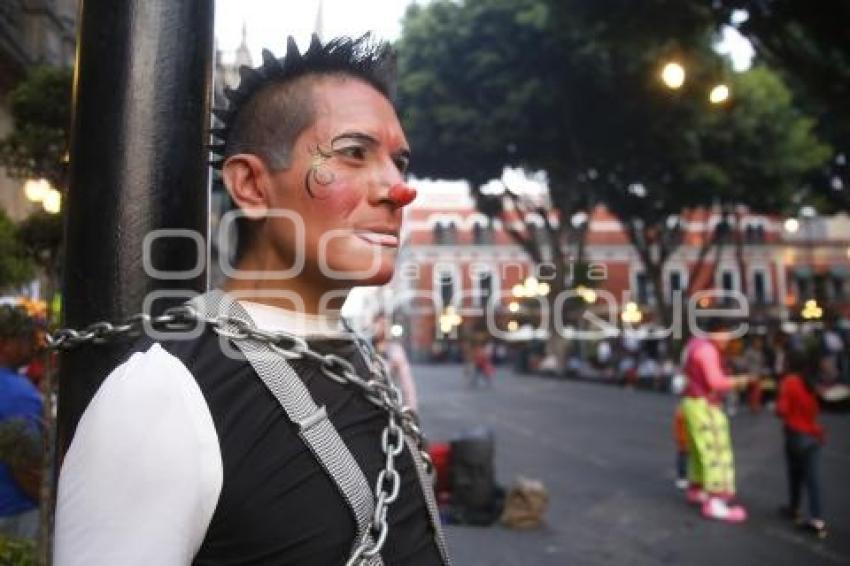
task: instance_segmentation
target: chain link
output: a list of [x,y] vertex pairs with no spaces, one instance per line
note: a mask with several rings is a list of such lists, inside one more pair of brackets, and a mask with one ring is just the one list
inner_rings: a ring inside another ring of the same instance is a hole
[[252,340],[263,343],[287,360],[301,359],[317,363],[325,376],[341,384],[350,384],[359,388],[367,400],[384,410],[389,417],[381,436],[381,448],[385,456],[385,464],[375,483],[375,508],[368,527],[359,538],[345,566],[367,565],[369,560],[379,554],[387,539],[389,528],[387,517],[389,506],[397,500],[401,487],[401,477],[395,465],[395,459],[404,451],[405,433],[412,438],[429,474],[433,472],[432,461],[426,450],[426,441],[415,412],[403,404],[401,391],[392,381],[386,361],[377,353],[375,349],[352,332],[361,354],[372,375],[371,379],[364,379],[357,375],[355,368],[349,361],[335,354],[322,354],[312,349],[302,337],[283,331],[266,331],[255,327],[241,319],[225,316],[203,318],[191,305],[180,305],[166,310],[162,315],[154,317],[145,313],[134,314],[121,324],[115,325],[106,321],[93,323],[82,330],[60,329],[47,337],[48,347],[55,350],[67,350],[86,344],[100,344],[123,338],[138,337],[146,329],[173,331],[193,329],[198,322],[209,323],[218,335],[233,340]]

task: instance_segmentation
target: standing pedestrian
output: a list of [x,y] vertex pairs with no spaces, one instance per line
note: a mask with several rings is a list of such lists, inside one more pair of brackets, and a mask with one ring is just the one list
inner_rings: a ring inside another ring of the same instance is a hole
[[675,486],[679,489],[687,489],[689,485],[687,473],[688,461],[688,440],[687,429],[685,420],[681,405],[678,405],[674,414],[673,430],[676,447],[676,456],[675,465],[676,473]]
[[[817,420],[819,409],[815,386],[815,370],[805,354],[794,352],[788,357],[788,371],[780,383],[776,407],[777,415],[782,419],[788,482],[788,504],[781,509],[784,515],[824,539],[827,533],[826,524],[823,518],[821,503],[820,466],[820,452],[825,436],[823,427]],[[808,517],[804,519],[800,510],[804,489],[808,504]]]
[[352,287],[382,285],[392,278],[398,251],[403,209],[416,195],[404,181],[411,152],[392,103],[394,55],[389,44],[372,42],[369,37],[332,39],[323,45],[316,35],[303,55],[291,36],[283,60],[265,50],[260,68],[240,68],[240,88],[230,91],[216,150],[224,183],[240,212],[236,265],[223,289],[205,293],[182,307],[181,316],[197,322],[200,331],[171,338],[141,337],[127,359],[107,377],[84,412],[62,464],[58,493],[55,547],[55,566],[311,565],[320,566],[397,564],[431,566],[448,564],[424,442],[416,422],[370,344],[351,331],[338,312]]
[[387,362],[390,372],[390,376],[401,390],[404,402],[413,412],[418,412],[418,399],[417,390],[411,366],[403,346],[389,334],[387,327],[388,323],[385,315],[382,313],[377,315],[373,323],[373,343],[375,348]]
[[742,505],[734,503],[735,489],[734,460],[728,419],[721,407],[722,397],[731,391],[746,385],[748,379],[728,377],[723,370],[721,354],[730,341],[729,320],[715,319],[710,324],[708,337],[694,337],[688,342],[684,370],[688,380],[681,405],[686,424],[688,437],[688,477],[690,485],[686,492],[687,501],[701,505],[703,517],[731,522],[746,521],[747,513]]
[[34,351],[36,326],[24,309],[3,304],[0,308],[0,424],[4,429],[4,457],[0,462],[0,534],[25,539],[35,539],[38,529],[38,501],[40,481],[40,424],[42,417],[42,398],[34,384],[17,370],[30,362]]
[[493,376],[495,369],[491,360],[491,350],[485,337],[481,336],[476,336],[473,341],[470,352],[471,360],[471,371],[470,386],[476,388],[480,379],[486,386],[493,386]]

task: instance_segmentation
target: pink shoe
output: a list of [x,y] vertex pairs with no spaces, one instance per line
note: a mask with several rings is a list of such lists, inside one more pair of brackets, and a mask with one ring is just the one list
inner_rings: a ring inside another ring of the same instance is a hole
[[740,505],[731,505],[722,499],[717,497],[710,497],[702,506],[702,515],[707,518],[719,520],[734,523],[744,522],[747,518],[747,513],[745,508]]
[[686,499],[688,503],[696,505],[701,505],[707,502],[709,498],[707,492],[700,488],[701,487],[692,486],[686,489]]

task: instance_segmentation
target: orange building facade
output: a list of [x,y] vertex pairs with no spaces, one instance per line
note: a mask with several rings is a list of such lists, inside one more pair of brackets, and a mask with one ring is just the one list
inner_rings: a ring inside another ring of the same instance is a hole
[[[427,358],[471,327],[500,328],[499,338],[511,337],[529,303],[546,302],[547,268],[537,264],[514,242],[500,221],[490,221],[476,209],[468,190],[458,183],[442,187],[426,186],[420,188],[420,196],[407,212],[395,278],[384,290],[384,310],[391,310],[404,335],[404,341],[417,358]],[[663,267],[663,291],[666,301],[689,288],[692,292],[711,289],[741,294],[751,321],[766,324],[798,320],[807,302],[815,301],[825,317],[850,317],[850,218],[807,218],[793,226],[781,218],[741,212],[741,245],[736,247],[734,234],[718,253],[715,246],[700,263],[700,250],[721,218],[718,213],[702,209],[681,217],[682,241]],[[568,272],[585,268],[596,294],[608,297],[621,309],[630,302],[637,306],[645,323],[653,321],[657,305],[652,284],[619,222],[601,206],[590,215],[584,253],[584,268],[575,262],[575,250],[567,250]],[[531,283],[540,288],[534,297],[521,299],[522,309],[517,306],[517,292]],[[523,219],[515,214],[506,221],[543,226],[543,219],[534,216]]]

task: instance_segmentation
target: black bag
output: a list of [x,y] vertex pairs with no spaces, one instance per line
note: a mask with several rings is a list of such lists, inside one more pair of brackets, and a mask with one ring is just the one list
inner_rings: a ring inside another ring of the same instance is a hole
[[494,437],[492,432],[484,427],[470,432],[451,442],[451,477],[452,500],[450,515],[452,522],[464,524],[481,525],[492,525],[501,516],[505,495],[505,490],[496,485],[494,466]]

